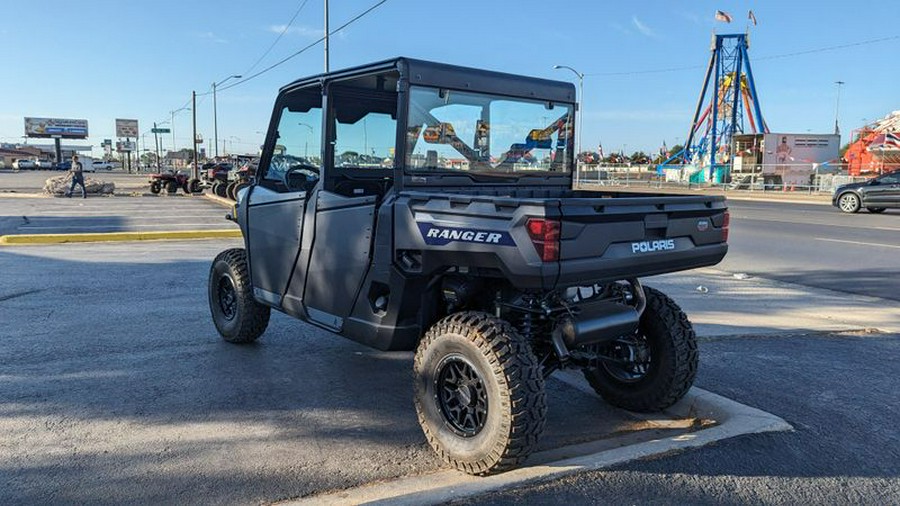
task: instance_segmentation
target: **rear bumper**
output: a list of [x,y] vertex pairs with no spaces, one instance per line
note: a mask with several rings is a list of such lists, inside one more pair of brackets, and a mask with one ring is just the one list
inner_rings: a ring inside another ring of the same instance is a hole
[[670,251],[646,254],[638,257],[607,259],[599,258],[589,258],[570,260],[560,261],[560,272],[557,283],[557,287],[582,286],[631,278],[638,278],[717,265],[724,257],[729,249],[726,242],[709,245],[699,246],[681,251]]

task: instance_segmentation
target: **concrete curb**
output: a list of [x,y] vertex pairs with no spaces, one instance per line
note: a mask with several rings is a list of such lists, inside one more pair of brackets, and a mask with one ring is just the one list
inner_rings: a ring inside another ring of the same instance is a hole
[[[493,476],[479,478],[466,475],[456,471],[439,471],[425,475],[404,477],[310,497],[278,503],[294,505],[323,504],[376,504],[409,505],[436,504],[551,480],[582,472],[598,470],[629,461],[702,446],[721,440],[745,434],[793,430],[792,426],[779,417],[698,388],[692,388],[684,399],[667,411],[668,415],[710,418],[719,423],[709,428],[665,438],[600,451],[581,456],[548,462],[542,461],[542,454],[559,454],[561,449],[570,454],[579,454],[579,448],[590,450],[595,443],[587,443],[535,454],[531,460],[541,463]],[[593,392],[583,379],[570,374],[561,374],[554,377],[581,390]]]
[[218,204],[230,209],[234,207],[235,201],[228,199],[220,197],[216,195],[210,193],[204,192],[203,196],[212,201]]
[[83,242],[112,242],[158,240],[178,240],[228,238],[235,238],[242,237],[241,231],[237,229],[213,229],[209,230],[157,231],[137,232],[87,233],[57,234],[17,234],[0,236],[0,245],[5,246],[24,245],[57,244]]

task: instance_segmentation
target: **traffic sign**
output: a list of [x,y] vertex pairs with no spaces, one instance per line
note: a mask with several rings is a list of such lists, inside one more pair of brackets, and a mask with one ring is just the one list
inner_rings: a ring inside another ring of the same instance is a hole
[[171,133],[171,130],[168,128],[153,128],[150,133],[160,134],[164,134]]

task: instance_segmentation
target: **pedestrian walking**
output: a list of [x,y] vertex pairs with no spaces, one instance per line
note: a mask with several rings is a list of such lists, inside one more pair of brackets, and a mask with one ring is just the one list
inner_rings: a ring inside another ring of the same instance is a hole
[[83,165],[79,160],[77,155],[73,155],[71,165],[70,171],[69,171],[72,178],[70,189],[66,194],[66,197],[72,198],[71,197],[76,185],[81,185],[82,198],[86,198],[86,190],[83,173]]

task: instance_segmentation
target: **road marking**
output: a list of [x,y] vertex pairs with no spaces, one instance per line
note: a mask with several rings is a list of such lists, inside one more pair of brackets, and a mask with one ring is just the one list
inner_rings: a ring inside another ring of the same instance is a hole
[[175,223],[149,223],[145,224],[137,223],[125,223],[113,225],[82,225],[60,226],[22,225],[15,230],[97,230],[103,228],[114,228],[118,229],[129,228],[136,228],[171,227],[175,226],[180,227],[209,227],[222,228],[223,223],[186,223],[179,222]]
[[900,228],[894,227],[862,226],[858,224],[843,224],[824,222],[824,223],[800,221],[796,220],[782,220],[766,218],[756,218],[737,215],[738,216],[732,215],[731,217],[736,223],[740,220],[785,223],[796,225],[808,225],[821,226],[836,227],[853,228],[859,230],[872,230],[895,231],[900,231]]
[[815,240],[831,242],[843,243],[863,246],[867,246],[882,247],[900,249],[900,245],[896,245],[855,241],[844,240],[827,238],[815,238]]
[[[679,450],[704,446],[721,440],[746,434],[793,430],[792,426],[779,417],[695,387],[691,389],[685,398],[665,413],[675,417],[700,416],[716,420],[719,424],[706,429],[615,448],[608,448],[585,455],[541,462],[541,453],[552,453],[556,451],[536,453],[531,460],[539,463],[493,476],[475,477],[451,470],[437,471],[429,474],[405,477],[362,485],[354,488],[281,502],[279,505],[361,504],[365,503],[403,505],[442,504],[455,500],[473,497],[496,491],[557,479],[577,473],[602,469],[621,463]],[[562,375],[556,377],[580,389],[588,387],[581,378]],[[593,442],[565,447],[565,453],[579,455],[578,449],[595,448]]]

